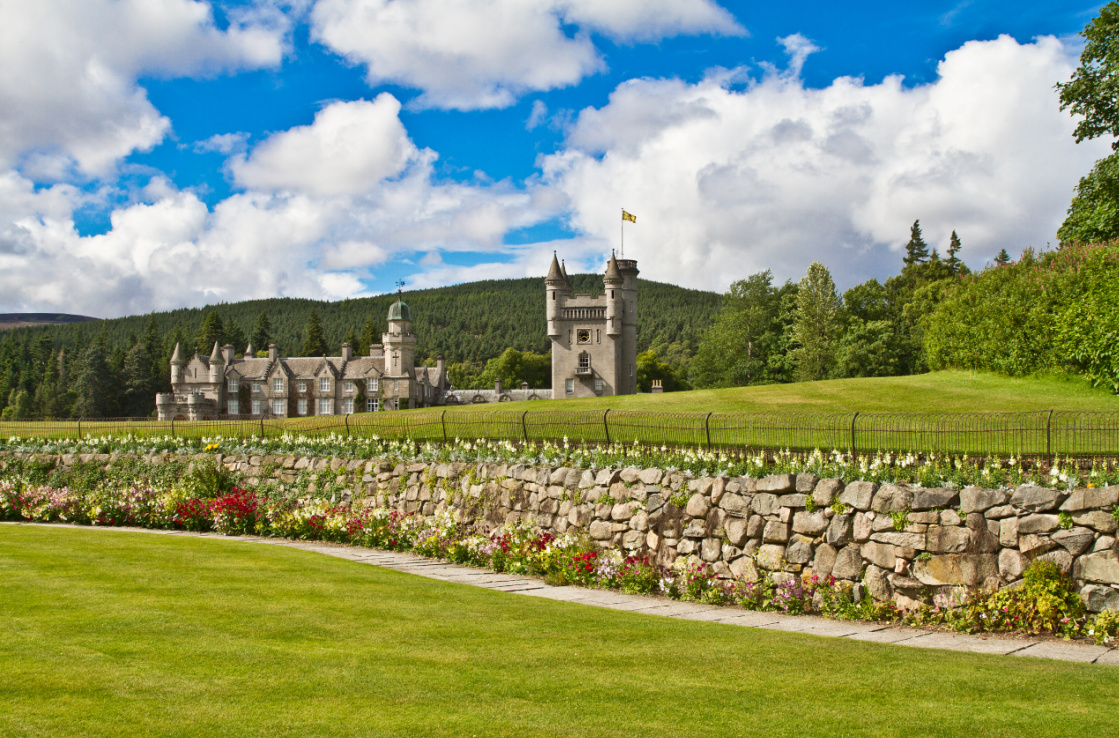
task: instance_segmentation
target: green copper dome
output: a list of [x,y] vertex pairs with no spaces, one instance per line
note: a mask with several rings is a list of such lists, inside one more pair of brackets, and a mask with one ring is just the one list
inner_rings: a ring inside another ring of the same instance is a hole
[[408,321],[412,321],[409,306],[399,299],[391,305],[388,314],[387,321],[398,321],[403,320]]

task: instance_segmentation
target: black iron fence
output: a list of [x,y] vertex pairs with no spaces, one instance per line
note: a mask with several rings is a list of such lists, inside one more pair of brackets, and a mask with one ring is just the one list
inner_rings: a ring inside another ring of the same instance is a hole
[[1042,411],[1010,413],[814,413],[796,412],[678,413],[604,409],[586,410],[454,410],[438,409],[285,419],[272,417],[234,417],[195,421],[112,418],[69,420],[16,420],[0,422],[0,437],[37,437],[67,439],[132,436],[169,436],[178,438],[235,437],[277,437],[285,433],[309,436],[377,437],[441,442],[457,439],[532,442],[568,440],[575,443],[612,443],[729,449],[839,450],[859,454],[882,452],[990,456],[1119,458],[1119,412]]

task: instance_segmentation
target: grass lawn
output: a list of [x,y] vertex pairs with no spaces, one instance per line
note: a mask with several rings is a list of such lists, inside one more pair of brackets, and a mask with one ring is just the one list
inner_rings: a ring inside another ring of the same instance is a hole
[[300,551],[239,542],[91,530],[0,526],[0,735],[562,735],[610,736],[711,735],[1100,736],[1113,734],[1119,700],[1119,668],[895,647],[610,611],[443,583]]

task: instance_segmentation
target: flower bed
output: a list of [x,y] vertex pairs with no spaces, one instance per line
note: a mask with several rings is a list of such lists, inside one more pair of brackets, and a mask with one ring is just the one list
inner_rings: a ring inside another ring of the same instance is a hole
[[241,488],[218,491],[212,498],[193,496],[182,487],[76,490],[32,484],[18,478],[0,480],[0,519],[218,532],[227,535],[256,535],[339,543],[402,551],[503,572],[541,576],[551,583],[619,590],[626,593],[659,595],[679,600],[798,614],[817,613],[833,618],[904,621],[914,625],[934,625],[965,632],[1020,631],[1092,638],[1103,644],[1119,635],[1119,614],[1109,610],[1089,617],[1072,581],[1049,562],[1038,561],[1028,569],[1021,587],[991,591],[960,591],[957,598],[902,614],[893,604],[875,602],[848,581],[779,572],[753,581],[718,577],[712,566],[681,556],[670,566],[660,566],[647,555],[628,554],[618,548],[600,548],[582,532],[554,535],[515,521],[486,532],[481,526],[463,524],[455,511],[444,508],[429,516],[355,503],[335,503],[322,498],[274,499]]

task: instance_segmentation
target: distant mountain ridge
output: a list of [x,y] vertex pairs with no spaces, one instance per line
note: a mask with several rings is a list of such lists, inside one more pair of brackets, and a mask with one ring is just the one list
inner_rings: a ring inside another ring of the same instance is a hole
[[39,325],[56,325],[100,321],[100,318],[79,315],[60,313],[0,313],[0,330],[6,330],[19,327],[25,327]]

